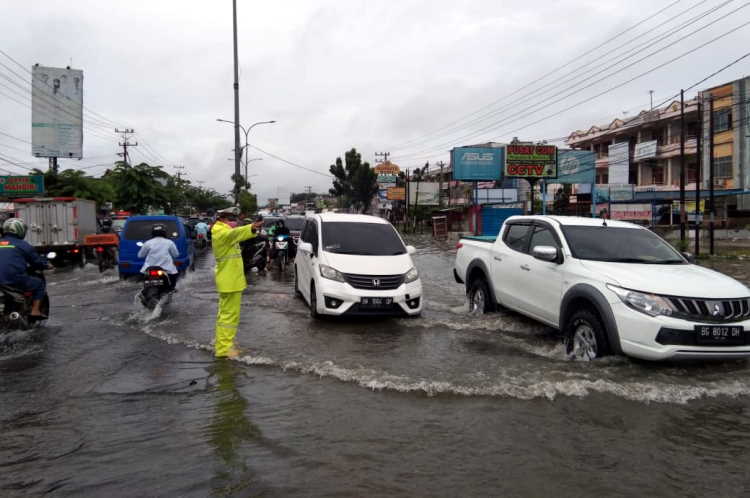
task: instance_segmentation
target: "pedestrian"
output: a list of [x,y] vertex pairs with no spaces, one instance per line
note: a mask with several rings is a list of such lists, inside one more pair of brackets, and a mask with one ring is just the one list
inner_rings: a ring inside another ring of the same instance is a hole
[[245,278],[241,251],[239,243],[255,237],[262,226],[262,222],[234,228],[229,224],[239,215],[239,208],[234,207],[217,211],[217,220],[211,229],[214,255],[216,260],[215,273],[215,280],[219,301],[215,330],[215,354],[216,358],[223,357],[236,358],[240,353],[234,344],[234,340],[240,320],[241,302],[242,293],[247,286]]

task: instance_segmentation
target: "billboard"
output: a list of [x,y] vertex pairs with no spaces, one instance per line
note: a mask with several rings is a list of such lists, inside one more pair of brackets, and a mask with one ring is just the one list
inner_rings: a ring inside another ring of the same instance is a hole
[[634,161],[639,161],[644,159],[655,158],[657,154],[657,140],[652,140],[650,141],[642,142],[635,144],[634,157]]
[[377,175],[392,175],[397,176],[401,171],[399,166],[390,162],[386,162],[377,165],[373,168]]
[[453,180],[472,181],[483,181],[498,180],[502,178],[502,170],[505,154],[504,148],[478,147],[459,147],[451,150],[451,159],[453,175]]
[[530,179],[553,178],[557,178],[557,147],[550,145],[506,145],[504,176],[509,177],[517,177]]
[[0,176],[0,195],[7,196],[24,196],[42,194],[44,193],[44,176],[40,175],[28,175],[26,176]]
[[385,174],[379,174],[377,177],[377,181],[380,185],[387,184],[395,184],[397,181],[397,175]]
[[623,142],[608,146],[608,162],[609,166],[608,175],[608,182],[611,184],[629,184],[629,142]]
[[610,218],[616,220],[646,220],[651,221],[652,217],[652,204],[640,203],[638,204],[612,204],[610,207]]
[[553,183],[568,184],[593,184],[595,181],[595,153],[592,151],[578,150],[558,150],[557,177]]
[[66,68],[54,68],[35,65],[32,69],[32,153],[36,157],[82,158],[83,135],[82,131],[83,71]]
[[435,206],[439,205],[439,188],[440,184],[437,182],[409,182],[409,204],[412,205],[418,204],[419,205]]
[[387,189],[387,200],[396,201],[405,201],[406,197],[406,191],[405,187],[391,187]]

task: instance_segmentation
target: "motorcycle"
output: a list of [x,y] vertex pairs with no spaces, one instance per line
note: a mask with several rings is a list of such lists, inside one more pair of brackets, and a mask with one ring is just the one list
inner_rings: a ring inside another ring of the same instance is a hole
[[106,271],[104,270],[115,268],[117,265],[117,249],[111,246],[96,246],[95,250],[97,262],[100,273]]
[[291,239],[290,235],[278,235],[274,237],[274,241],[275,257],[278,261],[281,269],[285,269],[288,263],[290,255],[290,243],[293,243]]
[[198,250],[205,250],[208,246],[208,242],[207,237],[203,235],[205,234],[199,233],[198,233],[194,242],[194,247]]
[[[0,299],[2,299],[3,310],[0,316],[0,328],[7,330],[11,330],[15,329],[26,330],[38,325],[46,319],[31,316],[32,304],[32,292],[26,291],[10,286],[0,285]],[[41,312],[48,317],[50,308],[49,299],[46,291],[41,304]],[[43,271],[28,269],[29,275],[45,280]],[[56,253],[51,252],[47,254],[47,260],[52,260],[56,258]]]
[[259,272],[264,271],[266,267],[268,254],[268,243],[267,238],[262,235],[241,243],[242,255],[244,271],[246,272],[251,271],[254,267]]
[[172,288],[171,283],[170,276],[163,268],[154,266],[147,268],[144,278],[143,288],[139,293],[138,297],[142,304],[149,310],[153,310],[165,295],[171,297]]

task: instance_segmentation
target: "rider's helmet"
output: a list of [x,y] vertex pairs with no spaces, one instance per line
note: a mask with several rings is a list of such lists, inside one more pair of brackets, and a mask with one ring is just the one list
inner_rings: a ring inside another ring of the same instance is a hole
[[167,235],[166,228],[163,226],[165,225],[157,224],[152,227],[152,237],[165,237],[166,239]]
[[9,218],[3,223],[2,228],[4,234],[12,234],[21,239],[24,239],[27,231],[27,227],[25,222],[19,218]]

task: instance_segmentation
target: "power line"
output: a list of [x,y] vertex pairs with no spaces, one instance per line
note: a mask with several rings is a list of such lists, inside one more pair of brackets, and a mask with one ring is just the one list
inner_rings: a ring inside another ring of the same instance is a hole
[[[553,117],[555,117],[563,113],[622,87],[649,74],[665,67],[729,35],[750,24],[750,21],[748,21],[683,53],[633,77],[598,93],[592,96],[532,122],[512,131],[503,132],[509,135],[513,134]],[[427,155],[411,159],[414,160],[435,157],[444,153]],[[451,142],[442,146],[443,148],[447,147],[456,142]],[[563,98],[551,103],[553,104],[565,99]],[[520,119],[514,119],[507,122],[511,123]],[[497,137],[490,140],[492,141],[500,139]],[[463,138],[467,138],[474,135],[469,135]],[[410,154],[409,156],[416,154]]]
[[333,176],[332,175],[320,172],[315,170],[298,164],[266,151],[254,145],[249,144],[249,147],[258,150],[258,151],[267,155],[282,162],[297,168],[302,169],[315,174],[329,178]]
[[2,131],[0,131],[0,135],[2,135],[15,140],[31,145],[31,142],[27,140],[22,139],[14,136]]
[[[498,109],[490,110],[460,126],[450,127],[433,138],[419,141],[414,145],[427,143],[431,141],[472,126],[477,125],[494,117],[500,116],[525,102],[540,98],[551,91],[569,85],[558,92],[543,98],[549,99],[578,86],[585,82],[639,54],[644,47],[653,46],[731,3],[735,0],[725,0],[724,2],[705,11],[689,19],[681,25],[669,29],[666,33],[644,40],[641,35],[635,37],[624,44],[600,55],[598,59],[602,59],[634,41],[641,41],[638,45],[612,58],[608,58],[596,65],[597,60],[587,62],[568,71],[555,80],[528,92],[512,102]],[[594,84],[612,76],[673,45],[681,40],[677,41],[609,75],[594,82]],[[701,2],[672,17],[671,20],[675,20],[706,1]],[[499,122],[495,121],[488,126],[480,129],[477,133],[485,131]],[[689,36],[696,33],[701,29],[692,32]],[[420,151],[412,154],[418,154],[424,151]],[[580,91],[588,87],[582,87]]]
[[[596,46],[573,58],[561,65],[554,68],[535,80],[520,87],[514,91],[503,96],[486,105],[474,110],[446,126],[449,127],[459,123],[470,117],[483,111],[488,107],[491,107],[525,90],[530,86],[542,81],[562,69],[567,67],[578,60],[596,51],[602,47],[617,39],[626,33],[634,29],[665,12],[682,0],[676,0],[658,11],[640,20],[640,21],[620,32]],[[419,138],[398,144],[395,144],[392,148],[397,149],[419,140]],[[422,136],[428,136],[447,128],[443,127]]]

